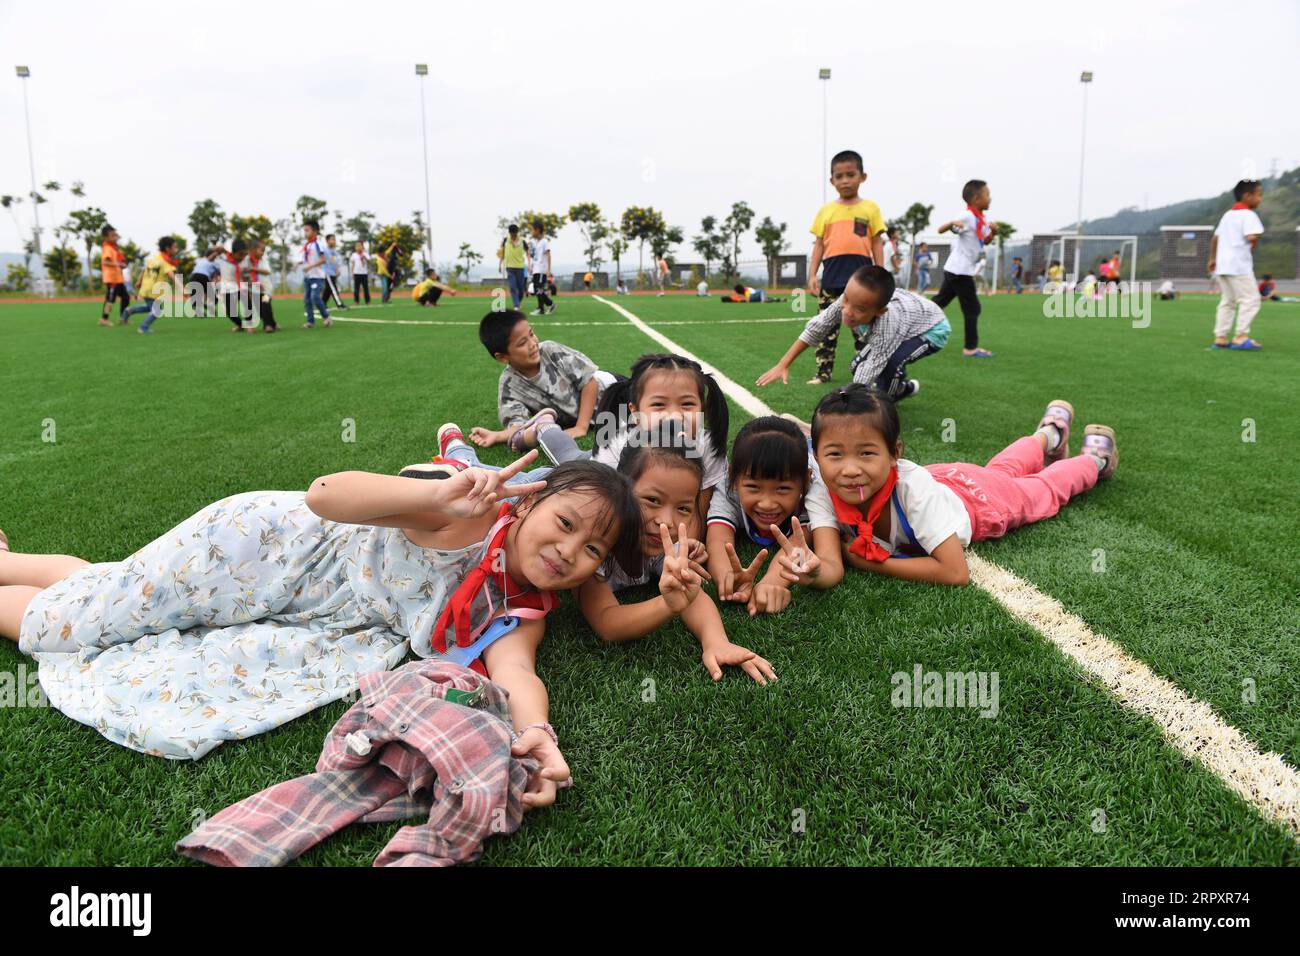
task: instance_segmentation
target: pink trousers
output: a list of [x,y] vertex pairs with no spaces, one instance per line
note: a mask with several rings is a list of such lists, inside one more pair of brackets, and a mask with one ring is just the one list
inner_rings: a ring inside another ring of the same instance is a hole
[[1044,468],[1044,452],[1034,437],[1021,437],[992,458],[986,466],[963,463],[928,465],[927,469],[939,482],[953,489],[966,507],[972,524],[972,540],[995,539],[1015,528],[1054,516],[1072,497],[1092,488],[1098,482],[1098,468],[1092,456],[1079,455],[1062,460]]

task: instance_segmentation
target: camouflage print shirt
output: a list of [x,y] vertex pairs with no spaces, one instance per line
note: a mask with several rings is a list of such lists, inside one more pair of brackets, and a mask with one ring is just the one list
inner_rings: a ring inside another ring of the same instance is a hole
[[503,427],[508,428],[520,424],[544,408],[549,407],[558,411],[558,425],[568,429],[576,424],[581,392],[597,370],[597,366],[583,353],[554,341],[542,341],[540,345],[540,370],[534,378],[528,378],[508,365],[500,374],[498,394],[499,417]]

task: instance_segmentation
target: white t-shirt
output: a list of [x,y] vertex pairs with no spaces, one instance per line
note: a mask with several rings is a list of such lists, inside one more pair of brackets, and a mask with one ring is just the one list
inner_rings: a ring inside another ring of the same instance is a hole
[[548,240],[544,236],[533,241],[530,254],[531,256],[532,274],[544,274],[548,272],[547,254],[549,250]]
[[353,252],[350,257],[350,271],[353,276],[368,275],[369,269],[368,267],[369,263],[368,257],[360,253]]
[[709,293],[709,288],[707,282],[701,281],[697,287],[697,296],[702,297],[707,297]]
[[304,278],[325,278],[324,262],[326,255],[326,247],[323,241],[318,238],[302,245],[303,265],[313,260],[321,260],[319,264],[314,268],[304,270]]
[[1160,294],[1168,294],[1175,291],[1175,287],[1173,281],[1166,279],[1159,287],[1157,291]]
[[[714,451],[708,430],[701,427],[695,438],[695,443],[699,451],[703,470],[702,488],[725,489],[727,482],[727,461],[725,456],[720,456]],[[612,443],[597,450],[593,456],[594,460],[607,465],[612,468],[617,468],[619,459],[628,442],[628,430],[621,430]]]
[[[896,501],[891,501],[890,539],[873,538],[893,554],[910,542],[899,516],[899,505],[918,543],[928,554],[949,537],[956,534],[963,547],[970,544],[972,530],[969,514],[956,492],[937,481],[927,469],[904,458],[897,461],[899,476],[895,489]],[[811,488],[805,502],[811,522],[829,514],[831,521],[838,524],[829,489],[819,483]],[[847,543],[856,537],[856,529],[840,526]]]
[[880,264],[894,275],[898,274],[892,259],[897,251],[897,245],[890,239],[886,236],[883,240],[883,253],[884,261]]
[[[742,533],[756,543],[764,543],[771,540],[769,528],[755,528],[741,506],[739,498],[734,489],[717,490],[711,499],[707,517],[707,525],[722,524]],[[826,492],[814,467],[814,474],[810,484],[808,493],[796,512],[802,526],[809,530],[824,527],[838,527],[838,522],[828,498],[824,494],[818,496],[826,507],[813,508],[808,503],[814,490],[819,487]],[[791,529],[788,525],[781,530],[788,535]]]
[[1217,242],[1215,275],[1253,275],[1253,250],[1245,236],[1264,233],[1264,226],[1254,209],[1229,209],[1223,216],[1215,231]]
[[960,218],[962,225],[961,230],[956,236],[950,253],[943,266],[944,271],[956,275],[975,275],[983,248],[977,232],[977,218],[968,208]]
[[229,293],[238,292],[239,284],[237,280],[237,263],[231,261],[228,255],[222,253],[216,261],[220,279],[219,291],[223,293]]

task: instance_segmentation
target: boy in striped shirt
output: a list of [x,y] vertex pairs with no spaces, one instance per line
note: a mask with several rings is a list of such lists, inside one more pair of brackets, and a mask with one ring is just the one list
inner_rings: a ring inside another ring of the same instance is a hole
[[942,310],[927,298],[895,287],[893,276],[883,267],[868,264],[854,272],[841,296],[808,322],[799,336],[777,365],[758,378],[757,385],[764,386],[778,379],[787,384],[790,366],[802,351],[825,340],[828,332],[842,324],[854,329],[857,340],[863,343],[851,366],[854,381],[872,386],[894,401],[916,394],[920,383],[907,377],[907,365],[944,348],[952,330]]

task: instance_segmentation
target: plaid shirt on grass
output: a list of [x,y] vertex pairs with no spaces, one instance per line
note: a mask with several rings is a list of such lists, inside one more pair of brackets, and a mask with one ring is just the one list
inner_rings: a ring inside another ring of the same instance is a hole
[[[943,311],[926,297],[897,288],[884,315],[875,319],[868,325],[869,338],[855,359],[854,382],[870,385],[876,381],[896,349],[906,340],[921,335],[945,319]],[[842,293],[835,301],[809,320],[798,339],[811,346],[817,346],[842,323],[842,309],[843,297]]]
[[344,714],[327,736],[315,773],[275,785],[221,811],[175,846],[180,854],[218,866],[280,866],[354,822],[384,822],[428,814],[428,823],[401,828],[375,860],[374,866],[443,866],[478,859],[484,839],[492,833],[512,833],[519,827],[523,811],[521,798],[536,761],[511,757],[512,734],[507,692],[472,671],[441,659],[415,661],[395,670],[364,675],[360,680],[361,700]]

